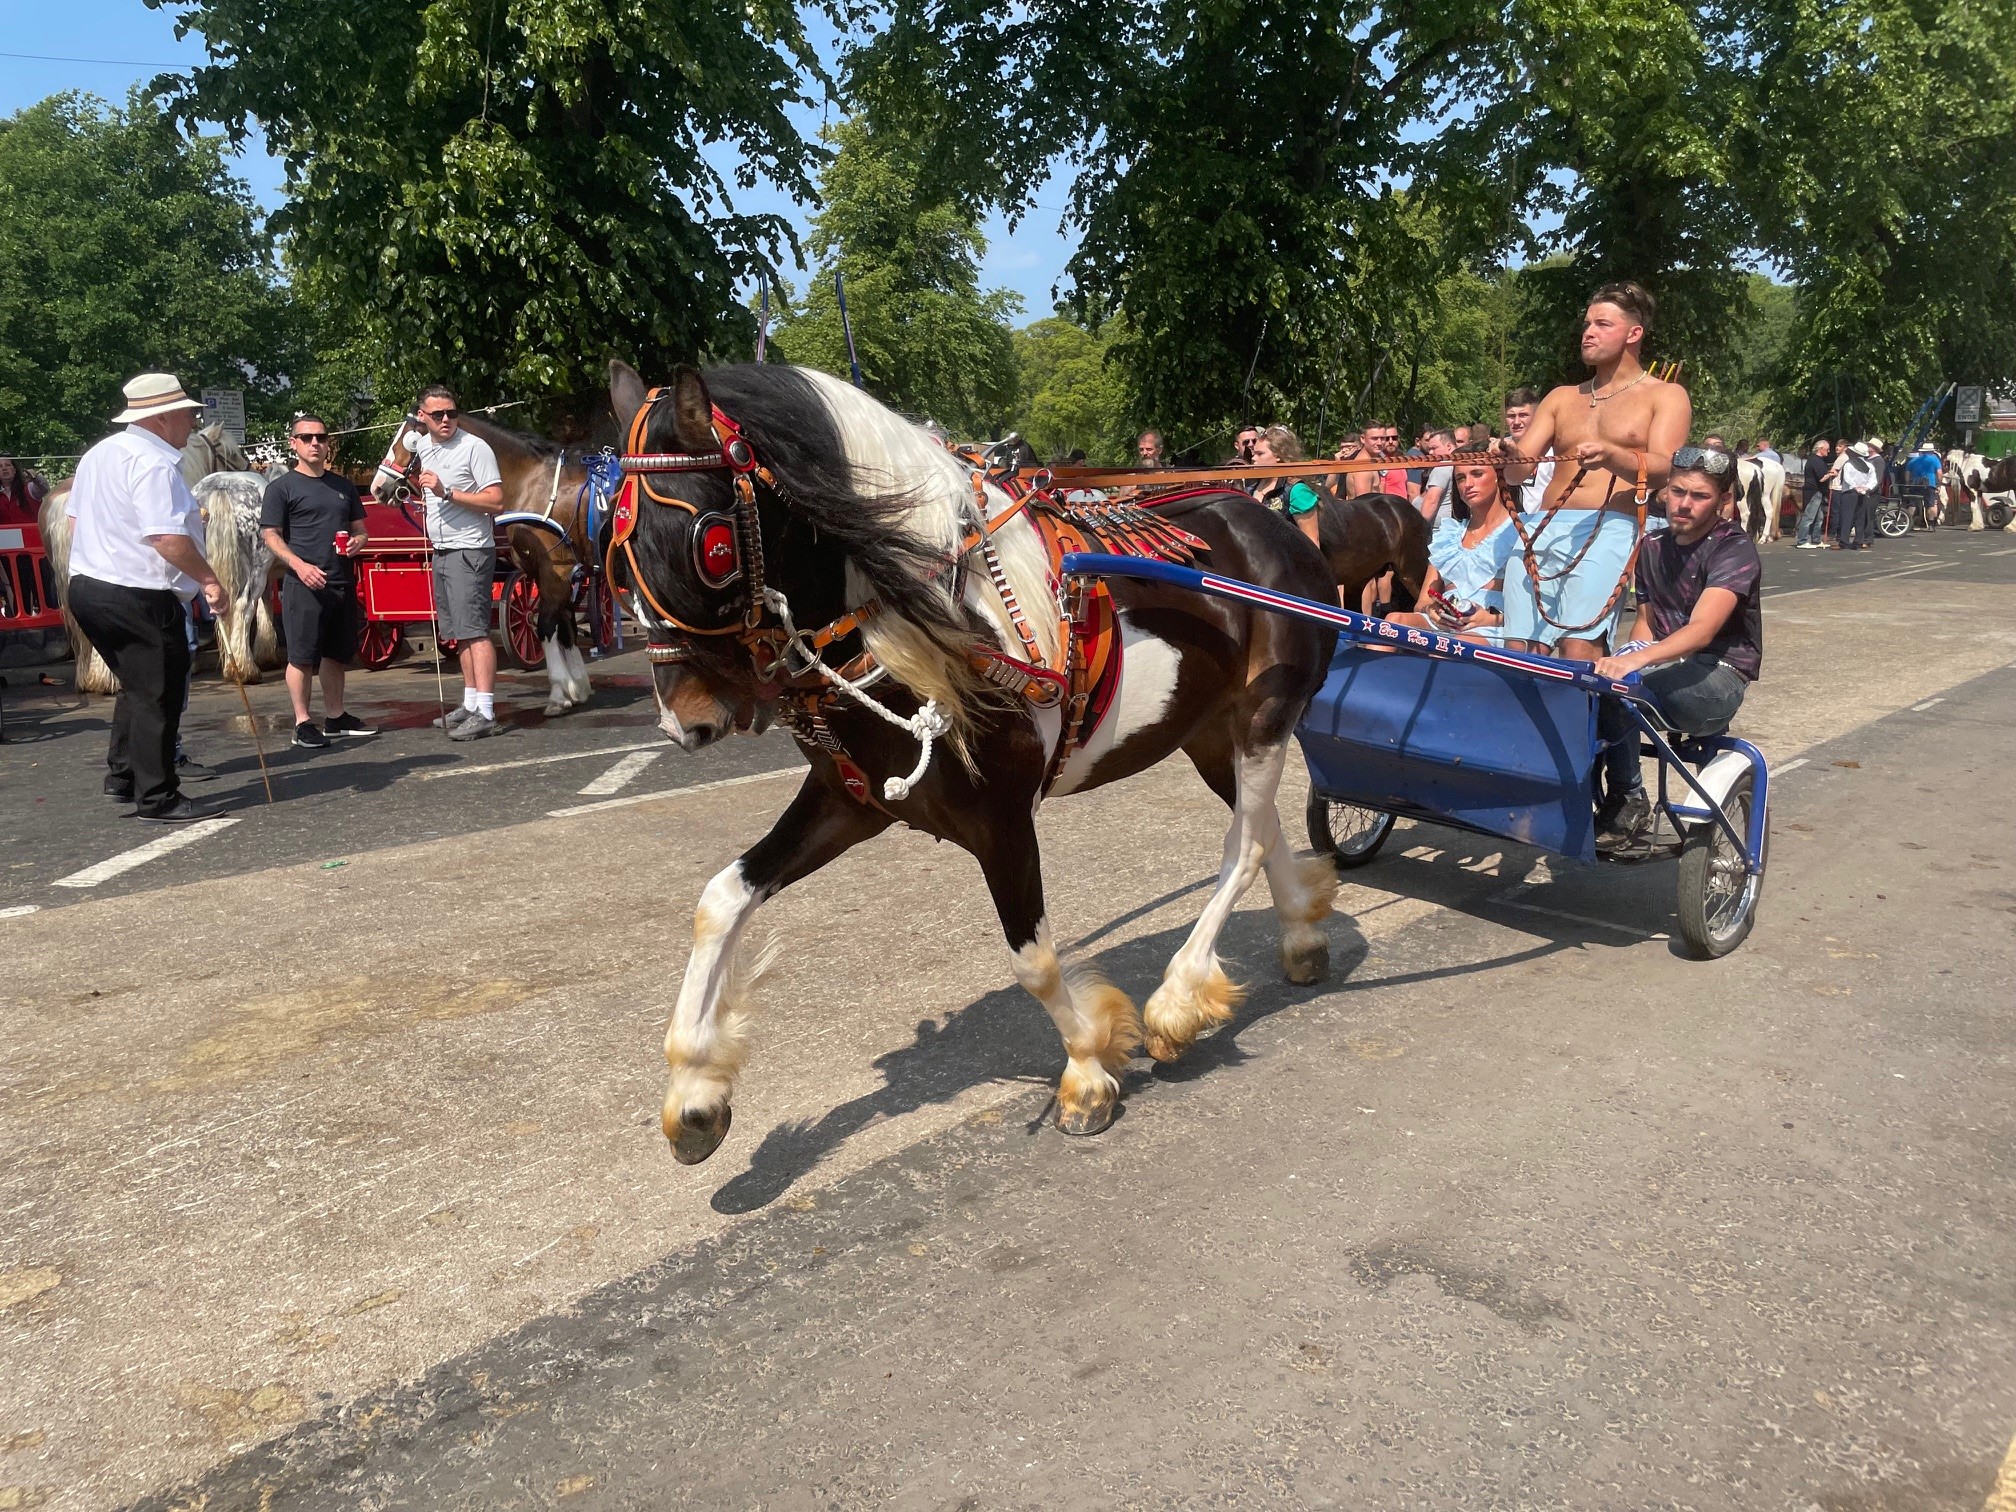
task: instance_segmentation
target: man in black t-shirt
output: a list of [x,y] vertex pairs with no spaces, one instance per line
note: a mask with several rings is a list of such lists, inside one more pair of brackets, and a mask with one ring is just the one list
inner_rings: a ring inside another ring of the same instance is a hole
[[[329,438],[326,424],[313,414],[295,417],[289,437],[297,465],[268,484],[261,510],[262,539],[288,571],[280,589],[288,661],[286,677],[296,720],[294,745],[313,748],[328,747],[331,736],[359,736],[377,733],[344,708],[344,675],[358,648],[359,609],[351,560],[366,542],[365,516],[357,487],[327,469]],[[311,681],[319,669],[326,719],[319,729],[308,715]],[[339,552],[337,536],[347,536]]]
[[[1648,536],[1637,561],[1636,579],[1639,610],[1631,641],[1621,651],[1596,662],[1597,675],[1619,679],[1635,671],[1668,724],[1686,734],[1711,734],[1726,728],[1761,669],[1761,558],[1743,528],[1720,517],[1723,505],[1734,495],[1735,459],[1728,451],[1688,446],[1675,451],[1664,495],[1671,529]],[[1627,719],[1601,718],[1598,725],[1612,744],[1605,757],[1614,812],[1599,827],[1599,850],[1628,843],[1650,823],[1651,811],[1639,772],[1638,744]]]

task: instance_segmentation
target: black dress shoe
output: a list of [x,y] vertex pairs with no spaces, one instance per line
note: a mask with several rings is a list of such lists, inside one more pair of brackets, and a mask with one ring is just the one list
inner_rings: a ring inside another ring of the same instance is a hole
[[107,778],[102,789],[103,794],[115,802],[130,804],[135,800],[135,789],[130,785],[120,786],[113,779]]
[[176,757],[175,770],[178,779],[184,781],[204,781],[213,780],[218,774],[216,770],[193,760],[185,754],[181,754]]
[[179,796],[161,808],[136,810],[136,816],[144,820],[167,824],[185,824],[216,816],[213,810],[199,806],[184,796]]

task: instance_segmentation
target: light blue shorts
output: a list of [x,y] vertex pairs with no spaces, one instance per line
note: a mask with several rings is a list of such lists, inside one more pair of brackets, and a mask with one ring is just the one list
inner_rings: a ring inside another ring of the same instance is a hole
[[[1548,524],[1539,513],[1522,514],[1521,524],[1534,539],[1533,556],[1539,578],[1539,600],[1548,618],[1539,613],[1523,550],[1515,552],[1506,566],[1504,638],[1552,646],[1567,638],[1607,642],[1621,615],[1626,596],[1617,589],[1628,567],[1637,532],[1635,517],[1606,510],[1560,510]],[[1572,571],[1564,571],[1587,544],[1587,550]]]

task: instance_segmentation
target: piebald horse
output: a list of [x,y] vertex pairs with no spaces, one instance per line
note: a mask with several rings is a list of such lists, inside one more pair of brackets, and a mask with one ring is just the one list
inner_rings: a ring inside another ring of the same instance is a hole
[[[706,1160],[729,1130],[733,1084],[747,1054],[744,1007],[757,972],[741,955],[750,919],[769,897],[897,822],[958,844],[978,861],[995,904],[1016,979],[1050,1013],[1065,1047],[1056,1123],[1069,1134],[1097,1134],[1116,1116],[1120,1071],[1143,1040],[1156,1060],[1175,1060],[1202,1032],[1229,1019],[1240,996],[1214,948],[1230,911],[1263,870],[1268,875],[1289,980],[1321,981],[1330,963],[1322,929],[1337,882],[1328,861],[1297,862],[1275,808],[1292,732],[1326,672],[1335,634],[1314,624],[1141,582],[1111,584],[1124,660],[1109,712],[1063,763],[1048,795],[1087,791],[1142,771],[1181,749],[1233,812],[1216,888],[1144,1011],[1087,965],[1061,962],[1046,908],[1034,817],[1063,724],[1060,710],[999,692],[973,670],[993,652],[1054,664],[1066,626],[1040,533],[998,486],[872,398],[825,374],[772,364],[686,370],[649,398],[632,370],[612,363],[614,412],[640,436],[618,515],[618,574],[649,637],[660,728],[688,752],[780,718],[792,728],[811,769],[772,831],[706,884],[696,911],[694,942],[664,1045],[670,1073],[661,1124],[680,1162]],[[1336,580],[1298,529],[1240,492],[1197,492],[1156,512],[1207,543],[1212,570],[1330,603]],[[857,681],[882,712],[839,690],[812,714],[794,691],[827,686],[814,662]],[[892,724],[935,708],[951,727],[926,765],[914,735]],[[971,546],[992,519],[992,562]],[[730,473],[728,457],[752,458],[756,472]],[[791,625],[805,637],[779,646]]]
[[[496,457],[504,495],[503,513],[536,516],[537,521],[507,525],[507,539],[519,566],[533,573],[540,599],[538,630],[549,680],[548,717],[559,716],[590,701],[592,688],[584,659],[576,643],[576,622],[573,607],[573,572],[577,563],[593,559],[596,545],[586,539],[589,470],[558,444],[464,414],[459,425],[488,444]],[[379,500],[391,503],[407,469],[418,428],[410,419],[397,430],[372,485]]]
[[[234,610],[219,628],[217,647],[221,674],[229,680],[255,684],[262,680],[262,669],[279,666],[278,636],[266,594],[276,564],[261,538],[258,526],[259,504],[265,482],[240,447],[218,423],[192,434],[177,467],[201,507],[205,523],[205,551]],[[75,686],[81,692],[111,695],[120,691],[116,677],[67,612],[71,523],[66,510],[71,486],[67,480],[51,490],[40,509],[39,524],[73,649]]]
[[1754,540],[1767,544],[1779,538],[1784,495],[1787,484],[1787,475],[1783,464],[1768,457],[1738,457],[1736,498],[1740,524]]
[[1944,459],[1944,484],[1952,504],[1964,502],[1970,510],[1969,530],[1979,532],[1990,528],[1985,506],[1998,505],[2009,515],[2003,530],[2016,532],[2016,463],[2007,458],[1997,459],[1959,449],[1949,450]]

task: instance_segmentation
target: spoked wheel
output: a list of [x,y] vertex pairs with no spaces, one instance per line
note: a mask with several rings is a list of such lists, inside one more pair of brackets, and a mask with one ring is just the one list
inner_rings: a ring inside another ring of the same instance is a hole
[[[1696,959],[1715,959],[1728,954],[1743,942],[1752,929],[1768,863],[1769,835],[1767,818],[1759,873],[1748,875],[1741,850],[1716,822],[1697,824],[1684,842],[1678,868],[1678,922],[1687,953]],[[1723,806],[1737,833],[1747,834],[1754,801],[1754,777],[1746,772],[1732,788]]]
[[577,643],[591,647],[596,654],[607,654],[615,649],[619,610],[607,574],[597,571],[590,575],[588,581],[578,594],[582,633]]
[[1319,852],[1332,856],[1340,869],[1352,869],[1369,863],[1384,844],[1394,825],[1395,816],[1389,812],[1328,799],[1312,789],[1305,812],[1310,845]]
[[1876,522],[1879,533],[1888,538],[1899,538],[1909,534],[1912,528],[1912,522],[1908,510],[1893,501],[1880,506]]
[[504,649],[512,664],[520,669],[529,670],[543,666],[545,653],[539,632],[540,598],[537,578],[521,569],[514,569],[507,580],[500,607]]
[[400,626],[395,623],[367,620],[363,625],[359,636],[358,659],[370,670],[381,670],[392,663],[402,646],[403,638]]

